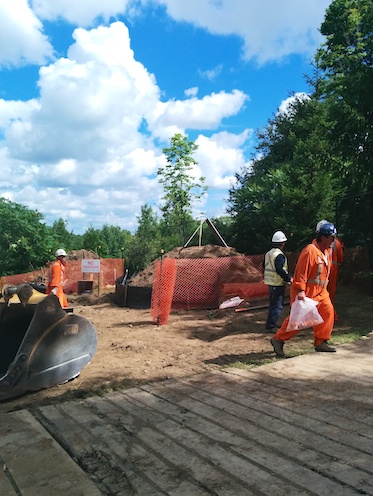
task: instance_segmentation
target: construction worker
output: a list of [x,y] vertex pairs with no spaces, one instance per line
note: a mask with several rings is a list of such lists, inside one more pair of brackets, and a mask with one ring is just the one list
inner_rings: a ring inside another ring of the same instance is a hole
[[268,285],[269,293],[269,306],[266,324],[266,330],[272,330],[280,327],[277,322],[283,308],[284,297],[285,293],[285,284],[290,284],[292,279],[288,272],[287,259],[285,255],[282,251],[287,240],[286,236],[283,231],[276,231],[272,237],[272,248],[266,254],[264,260],[264,283]]
[[[334,319],[335,323],[338,319],[338,316],[335,307],[335,296],[337,283],[338,279],[339,267],[343,260],[344,256],[343,247],[344,247],[343,243],[337,235],[336,235],[333,243],[330,250],[331,263],[331,267],[329,277],[329,282],[327,287],[331,301],[333,305],[334,309]],[[322,225],[329,222],[326,220],[322,220],[317,224],[316,229],[316,233]]]
[[[313,328],[314,336],[314,343],[315,351],[322,352],[335,352],[336,348],[328,344],[332,332],[334,321],[334,309],[330,299],[327,287],[331,265],[330,254],[330,249],[335,238],[336,232],[334,225],[328,222],[321,225],[316,233],[316,237],[311,244],[308,244],[302,251],[297,262],[290,290],[290,301],[292,305],[296,298],[303,300],[307,297],[317,301],[317,308],[324,322],[318,325]],[[287,327],[289,320],[289,315],[284,321],[281,327],[270,341],[276,354],[282,358],[284,355],[283,347],[285,342],[290,339],[300,331],[296,330],[287,332]]]
[[56,260],[50,265],[49,276],[49,281],[46,293],[49,294],[51,293],[56,295],[58,297],[60,304],[62,308],[67,308],[68,304],[66,296],[63,291],[63,288],[67,281],[65,278],[65,273],[67,258],[67,254],[64,249],[58,249],[55,254]]

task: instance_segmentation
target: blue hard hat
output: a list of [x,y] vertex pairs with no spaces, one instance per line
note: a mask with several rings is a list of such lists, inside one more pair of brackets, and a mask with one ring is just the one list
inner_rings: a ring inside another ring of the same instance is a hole
[[333,223],[327,222],[325,222],[318,228],[317,233],[321,234],[322,235],[336,235],[337,233],[336,229]]

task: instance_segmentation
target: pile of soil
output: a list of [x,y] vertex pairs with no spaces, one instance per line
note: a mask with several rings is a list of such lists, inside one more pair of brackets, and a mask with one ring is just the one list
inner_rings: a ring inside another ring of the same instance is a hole
[[97,259],[100,257],[99,256],[96,252],[88,250],[82,249],[80,250],[72,250],[72,251],[68,253],[68,260],[73,260],[92,259]]
[[[262,278],[262,274],[254,267],[249,262],[241,253],[237,252],[235,248],[209,244],[204,246],[177,247],[167,253],[163,254],[163,258],[182,259],[214,258],[227,257],[237,257],[237,259],[232,259],[230,266],[222,271],[221,278],[219,275],[220,282],[259,282]],[[130,279],[129,283],[134,286],[145,287],[150,287],[153,285],[154,273],[154,268],[155,262],[153,262],[142,271]]]

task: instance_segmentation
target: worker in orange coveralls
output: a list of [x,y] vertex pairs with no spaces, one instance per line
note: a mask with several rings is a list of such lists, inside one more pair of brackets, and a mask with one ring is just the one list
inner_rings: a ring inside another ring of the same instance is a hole
[[[319,228],[314,241],[303,249],[299,257],[295,270],[290,290],[290,300],[292,305],[296,298],[303,300],[308,297],[318,302],[317,308],[324,322],[313,327],[315,351],[322,352],[336,352],[336,348],[328,344],[333,329],[334,319],[334,309],[329,296],[327,289],[331,264],[330,255],[330,250],[336,234],[335,226],[331,223],[324,223]],[[277,356],[285,357],[283,349],[285,341],[290,339],[300,331],[298,330],[286,331],[289,320],[289,315],[284,321],[281,327],[270,340],[271,343]]]
[[[343,248],[344,246],[342,241],[336,236],[330,250],[331,252],[331,266],[329,278],[329,282],[327,287],[331,301],[334,307],[334,320],[335,322],[339,319],[337,313],[335,310],[335,304],[334,304],[340,264],[343,262],[344,255]],[[323,220],[318,223],[316,227],[316,232],[322,224],[329,222],[327,220]]]
[[[336,236],[331,249],[332,254],[331,257],[331,269],[329,278],[328,291],[333,305],[334,307],[334,302],[339,271],[339,265],[343,262],[344,254],[343,248],[344,246],[342,241]],[[338,319],[337,311],[334,311],[334,317],[335,323]]]
[[66,296],[63,291],[63,287],[67,281],[65,278],[65,273],[67,258],[67,253],[62,249],[58,249],[55,254],[57,260],[50,265],[49,278],[49,283],[47,289],[47,294],[54,294],[58,297],[60,304],[62,308],[67,308],[68,304]]

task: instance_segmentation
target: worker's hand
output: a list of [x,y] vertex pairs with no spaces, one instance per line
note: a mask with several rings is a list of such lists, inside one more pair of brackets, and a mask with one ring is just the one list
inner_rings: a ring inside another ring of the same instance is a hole
[[298,299],[300,300],[304,300],[306,296],[305,293],[305,291],[300,291],[297,296]]

